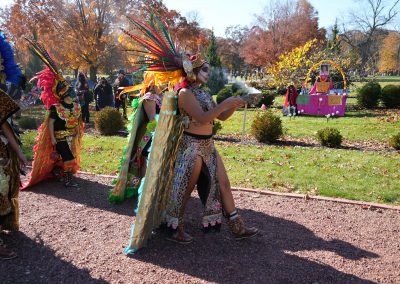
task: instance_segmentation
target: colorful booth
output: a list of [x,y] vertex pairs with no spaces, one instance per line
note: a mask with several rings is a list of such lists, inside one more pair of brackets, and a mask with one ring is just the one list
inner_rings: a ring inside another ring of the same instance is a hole
[[[297,110],[298,114],[302,114],[322,116],[344,116],[345,114],[347,95],[347,88],[346,77],[340,65],[330,60],[322,60],[311,67],[307,75],[301,94],[296,98]],[[330,79],[329,75],[331,66],[341,73],[343,80],[343,89],[336,89],[333,82]],[[311,79],[309,75],[318,67],[320,67],[320,74],[309,91],[307,85]]]

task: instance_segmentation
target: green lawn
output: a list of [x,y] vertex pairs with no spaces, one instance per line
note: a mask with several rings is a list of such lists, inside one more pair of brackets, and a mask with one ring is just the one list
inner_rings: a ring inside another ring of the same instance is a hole
[[359,151],[337,149],[271,146],[264,146],[236,145],[224,143],[217,143],[220,153],[223,158],[230,178],[233,185],[254,188],[267,188],[275,191],[296,192],[316,194],[325,196],[338,197],[360,200],[400,204],[400,174],[399,170],[400,164],[400,156],[396,154],[388,154],[366,153]]
[[[363,140],[375,140],[383,142],[387,141],[390,136],[400,131],[400,121],[394,122],[387,122],[382,119],[384,115],[377,112],[365,110],[359,111],[348,111],[345,117],[330,119],[328,120],[324,117],[301,116],[294,118],[286,117],[282,117],[283,126],[286,130],[286,134],[293,137],[315,137],[315,133],[320,129],[327,127],[335,127],[341,132],[345,139],[356,141]],[[242,133],[244,112],[243,110],[239,110],[228,120],[222,123],[223,129],[218,133],[222,135],[234,134],[238,135]],[[247,120],[246,129],[246,133],[250,133],[251,124],[256,114],[257,110],[252,109],[248,109],[246,114]],[[273,110],[280,115],[281,110]]]
[[[98,174],[104,174],[115,175],[117,172],[120,157],[121,157],[123,148],[126,143],[127,139],[119,136],[104,136],[84,135],[83,142],[83,147],[81,153],[81,170]],[[34,145],[34,139],[36,135],[37,131],[28,131],[22,136],[23,150],[29,160],[33,158],[32,149]]]
[[[388,154],[366,153],[359,151],[322,148],[317,147],[313,148],[268,145],[262,146],[241,145],[236,143],[217,142],[217,147],[223,159],[233,186],[256,188],[267,188],[271,190],[278,191],[308,193],[334,197],[339,197],[359,200],[380,202],[396,204],[400,204],[400,171],[400,155],[393,153]],[[83,142],[81,170],[101,174],[116,174],[123,147],[126,142],[126,138],[114,136],[109,137],[85,135]],[[30,131],[23,135],[24,151],[28,157],[32,159],[32,149],[35,131]]]
[[[272,145],[256,146],[216,141],[216,145],[224,161],[233,186],[268,189],[276,191],[309,193],[318,195],[395,204],[400,204],[400,155],[395,152],[385,153],[379,152],[365,152],[357,150],[333,149],[318,147],[299,147]],[[400,121],[396,121],[397,110],[356,110],[356,98],[348,98],[349,107],[345,117],[330,119],[323,117],[300,116],[295,118],[281,117],[287,136],[299,138],[315,138],[315,134],[318,130],[328,126],[338,128],[347,141],[368,141],[372,143],[386,143],[389,137],[394,134],[400,132]],[[101,174],[116,175],[123,148],[126,142],[126,138],[115,136],[108,137],[91,135],[85,135],[83,141],[81,170]],[[238,135],[242,133],[244,109],[238,111],[228,120],[221,123],[223,127],[218,135]],[[32,149],[37,131],[27,131],[22,135],[23,149],[29,159],[32,159]],[[35,117],[38,121],[42,122],[44,115],[43,106],[26,108],[21,115]],[[258,110],[248,109],[247,114],[246,134],[250,133],[251,124]],[[281,116],[281,111],[278,107],[283,105],[284,96],[279,96],[275,100],[273,111]],[[381,84],[400,83],[400,77],[382,78]],[[396,118],[387,121],[388,116]],[[92,112],[92,122],[96,112]]]

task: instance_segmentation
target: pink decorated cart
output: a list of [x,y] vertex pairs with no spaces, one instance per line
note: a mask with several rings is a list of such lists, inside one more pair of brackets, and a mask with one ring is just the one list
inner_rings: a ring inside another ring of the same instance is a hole
[[[347,87],[345,74],[340,66],[331,60],[323,60],[312,66],[308,73],[301,93],[296,100],[298,114],[324,116],[344,116],[345,114],[347,95]],[[343,89],[333,89],[333,83],[329,79],[329,72],[331,67],[333,67],[341,73],[343,80]],[[310,90],[306,89],[310,79],[310,75],[315,68],[320,67],[320,75]]]

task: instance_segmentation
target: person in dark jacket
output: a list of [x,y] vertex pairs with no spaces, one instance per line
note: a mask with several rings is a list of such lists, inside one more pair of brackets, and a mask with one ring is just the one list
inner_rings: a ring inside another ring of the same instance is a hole
[[92,95],[90,92],[89,86],[85,76],[83,73],[79,73],[76,84],[75,89],[75,91],[79,99],[81,105],[82,111],[82,118],[84,122],[89,123],[90,115],[89,109],[89,105],[92,100]]
[[112,107],[114,98],[113,97],[113,92],[112,87],[104,77],[103,78],[102,77],[94,90],[94,94],[97,108],[100,110],[107,106]]
[[130,86],[130,84],[128,80],[125,76],[125,74],[124,70],[119,70],[118,75],[118,77],[115,82],[115,88],[114,92],[115,96],[115,107],[119,112],[119,108],[122,107],[123,111],[123,116],[126,120],[127,119],[126,108],[126,95],[119,96],[120,92],[121,92],[120,87],[126,87]]

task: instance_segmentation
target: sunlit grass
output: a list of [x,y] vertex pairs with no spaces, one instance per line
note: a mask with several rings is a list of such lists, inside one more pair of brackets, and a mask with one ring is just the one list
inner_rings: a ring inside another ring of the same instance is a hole
[[400,174],[398,170],[400,166],[400,156],[395,153],[388,154],[368,153],[357,151],[339,149],[278,146],[259,146],[239,145],[224,143],[217,143],[220,153],[223,158],[230,178],[233,185],[254,188],[265,188],[276,191],[308,193],[327,196],[377,202],[400,203]]
[[[126,138],[115,136],[102,136],[84,135],[81,156],[81,170],[98,174],[116,174],[118,169],[120,158],[122,155],[122,150],[126,143]],[[37,131],[27,131],[22,135],[23,151],[30,161],[33,157],[32,149],[34,145],[34,139],[36,135]]]
[[[216,142],[217,147],[223,159],[233,186],[267,189],[277,191],[307,193],[360,200],[400,204],[400,171],[400,155],[393,153],[384,154],[380,153],[367,153],[359,151],[316,147],[312,148],[284,146],[259,146],[241,145],[237,143]],[[83,141],[81,170],[101,174],[116,175],[123,148],[126,142],[126,138],[114,136],[110,137],[85,135]],[[24,150],[28,157],[32,159],[32,149],[35,132],[31,131],[23,134]]]
[[[387,141],[390,136],[400,131],[400,122],[388,122],[382,119],[385,115],[383,114],[368,110],[361,110],[359,111],[348,111],[345,117],[340,117],[327,120],[325,117],[301,116],[293,118],[282,116],[282,121],[283,125],[286,130],[286,135],[293,137],[315,137],[315,133],[319,130],[326,127],[336,127],[346,139],[354,141],[367,140],[375,140],[383,142]],[[244,116],[244,110],[238,110],[229,120],[222,122],[223,129],[218,134],[225,135],[234,134],[238,135],[242,133]],[[250,132],[251,124],[258,110],[248,109],[246,115],[246,133]],[[281,110],[275,108],[273,111],[281,115]]]
[[[267,189],[278,191],[307,193],[367,201],[381,202],[395,204],[400,204],[400,155],[394,152],[388,153],[368,152],[340,149],[333,149],[318,147],[267,146],[241,145],[237,143],[216,142],[217,147],[223,159],[233,186]],[[396,111],[356,110],[356,99],[352,97],[348,99],[348,109],[345,117],[330,119],[323,117],[303,116],[292,118],[282,116],[280,108],[283,104],[284,96],[277,96],[272,110],[281,117],[285,131],[285,135],[297,138],[314,138],[317,131],[325,127],[336,127],[347,141],[367,141],[381,143],[385,143],[390,136],[400,131],[400,121],[386,121],[386,115],[396,114]],[[94,173],[116,175],[123,148],[126,143],[126,138],[115,136],[108,137],[85,134],[83,141],[81,170]],[[238,135],[242,134],[244,110],[240,109],[228,120],[221,123],[223,127],[218,135]],[[32,149],[37,131],[27,131],[22,135],[23,149],[29,160],[33,157]],[[44,110],[41,105],[24,109],[22,116],[34,117],[40,122],[44,120]],[[250,133],[251,124],[258,110],[248,108],[247,113],[246,134]],[[400,83],[400,77],[382,78],[381,85]],[[96,112],[91,111],[92,122]],[[128,115],[133,111],[128,107]],[[88,126],[93,127],[93,122]]]

